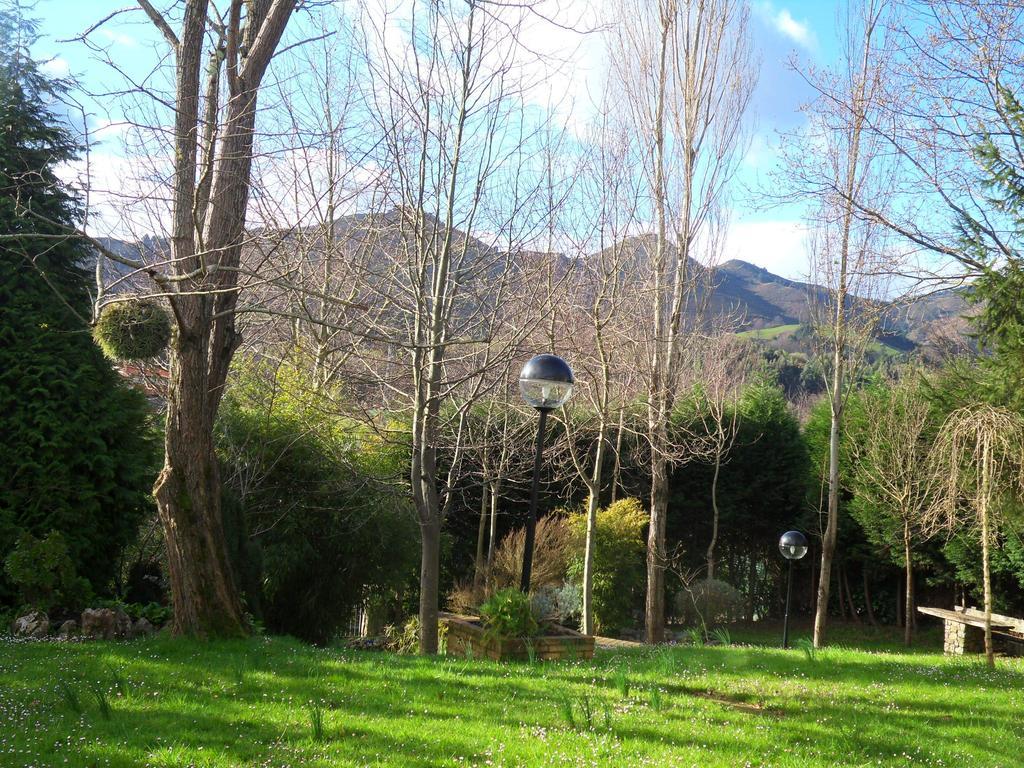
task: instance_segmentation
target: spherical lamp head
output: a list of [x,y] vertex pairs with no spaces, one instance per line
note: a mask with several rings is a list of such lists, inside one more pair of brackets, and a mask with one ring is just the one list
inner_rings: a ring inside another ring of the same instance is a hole
[[798,560],[805,556],[808,550],[808,542],[804,534],[798,531],[788,531],[781,536],[779,543],[779,549],[784,558],[788,560]]
[[569,399],[574,385],[574,378],[570,366],[561,358],[552,354],[541,354],[530,359],[522,369],[519,379],[520,392],[527,403],[538,410],[551,410],[559,408]]

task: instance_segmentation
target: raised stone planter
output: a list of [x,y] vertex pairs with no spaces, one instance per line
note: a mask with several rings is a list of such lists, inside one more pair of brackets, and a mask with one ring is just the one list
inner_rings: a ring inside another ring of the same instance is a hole
[[489,636],[479,622],[478,617],[441,613],[440,620],[447,628],[447,639],[446,652],[450,655],[480,657],[499,661],[511,659],[527,660],[533,655],[536,660],[583,659],[592,659],[594,651],[594,638],[564,627],[556,626],[549,628],[548,634],[530,638],[510,638]]

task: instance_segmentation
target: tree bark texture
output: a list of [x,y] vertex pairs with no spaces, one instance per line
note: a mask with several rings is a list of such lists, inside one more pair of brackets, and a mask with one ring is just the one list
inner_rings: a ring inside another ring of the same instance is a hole
[[438,651],[438,639],[440,536],[441,525],[439,517],[420,522],[421,543],[420,597],[419,604],[420,634],[420,653],[426,655],[435,655]]

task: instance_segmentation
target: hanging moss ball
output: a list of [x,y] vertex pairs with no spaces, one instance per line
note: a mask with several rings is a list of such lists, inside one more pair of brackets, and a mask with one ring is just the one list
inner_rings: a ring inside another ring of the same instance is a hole
[[112,302],[103,308],[93,330],[94,339],[107,356],[117,361],[138,361],[155,357],[166,349],[171,336],[171,326],[166,312],[157,301],[149,299],[134,299]]

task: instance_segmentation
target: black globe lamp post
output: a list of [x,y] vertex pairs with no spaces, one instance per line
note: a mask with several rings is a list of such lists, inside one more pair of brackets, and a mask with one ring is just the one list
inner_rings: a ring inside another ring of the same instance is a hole
[[534,357],[523,367],[519,379],[520,392],[525,401],[539,412],[539,418],[529,511],[524,548],[521,581],[521,590],[525,593],[529,591],[532,569],[532,562],[535,537],[540,473],[547,415],[549,411],[559,408],[569,399],[574,385],[574,378],[570,366],[560,357],[550,354],[542,354]]
[[788,636],[790,607],[792,591],[793,565],[794,561],[804,557],[808,549],[808,543],[806,537],[800,531],[788,531],[781,536],[779,543],[779,548],[782,555],[788,562],[788,575],[784,622],[782,648],[789,648]]

